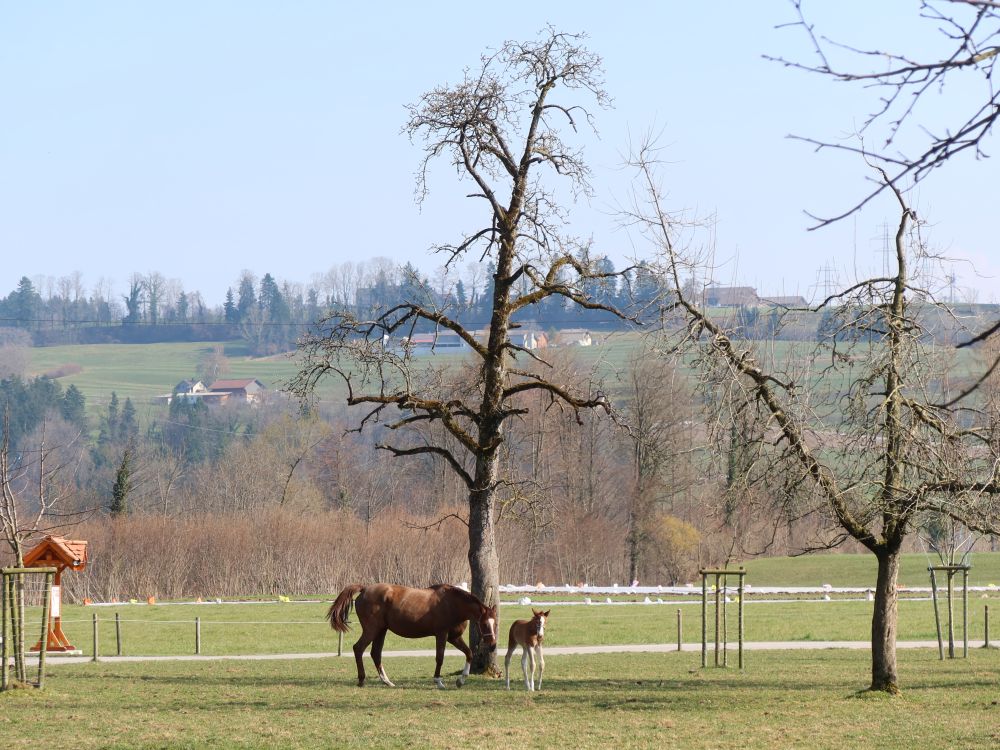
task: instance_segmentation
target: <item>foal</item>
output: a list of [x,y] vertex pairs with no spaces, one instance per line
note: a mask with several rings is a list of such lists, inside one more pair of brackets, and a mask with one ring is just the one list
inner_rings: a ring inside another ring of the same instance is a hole
[[[509,666],[511,657],[517,646],[522,646],[521,665],[525,680],[526,689],[530,691],[535,690],[534,676],[537,659],[538,669],[537,689],[541,690],[542,680],[544,669],[544,659],[542,653],[542,647],[545,623],[549,614],[550,610],[542,612],[532,609],[533,616],[531,620],[517,620],[511,626],[509,633],[508,649],[504,661],[504,667],[507,689],[510,690]],[[527,667],[530,660],[530,674]]]

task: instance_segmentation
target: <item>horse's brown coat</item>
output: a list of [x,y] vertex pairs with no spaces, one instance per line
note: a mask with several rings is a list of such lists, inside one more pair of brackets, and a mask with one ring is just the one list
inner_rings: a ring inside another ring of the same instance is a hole
[[327,617],[335,631],[344,632],[348,631],[347,617],[354,595],[359,594],[353,604],[363,631],[359,639],[354,645],[359,686],[364,684],[363,652],[372,644],[371,656],[382,681],[391,686],[380,661],[385,637],[388,631],[407,638],[434,636],[436,640],[436,661],[435,680],[441,687],[440,676],[446,642],[451,643],[466,655],[467,668],[458,684],[462,685],[472,657],[471,652],[462,637],[469,619],[476,621],[483,639],[493,651],[496,646],[496,630],[498,619],[496,607],[488,607],[472,594],[458,587],[442,584],[425,589],[418,589],[393,584],[379,583],[369,586],[353,583],[342,590],[328,611]]

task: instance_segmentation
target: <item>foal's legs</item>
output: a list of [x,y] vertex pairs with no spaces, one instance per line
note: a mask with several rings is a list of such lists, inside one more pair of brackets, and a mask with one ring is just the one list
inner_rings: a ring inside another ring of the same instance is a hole
[[506,682],[506,689],[509,691],[510,687],[509,666],[513,653],[516,649],[517,645],[515,640],[511,639],[504,659],[504,671]]
[[[522,670],[524,674],[526,689],[530,691],[534,691],[535,652],[528,644],[523,645],[522,662]],[[530,663],[530,673],[527,667]]]
[[461,633],[452,633],[447,641],[458,649],[465,655],[466,661],[463,671],[455,683],[458,688],[462,688],[468,677],[471,668],[472,658],[472,654],[471,650],[465,642]]
[[371,655],[381,681],[386,685],[390,687],[395,687],[394,683],[390,681],[385,672],[382,662],[382,650],[387,632],[387,628],[381,630],[374,638],[372,646]]
[[539,669],[539,673],[537,685],[537,689],[541,690],[544,668],[544,659],[542,651],[542,644],[538,643],[535,648],[536,659]]

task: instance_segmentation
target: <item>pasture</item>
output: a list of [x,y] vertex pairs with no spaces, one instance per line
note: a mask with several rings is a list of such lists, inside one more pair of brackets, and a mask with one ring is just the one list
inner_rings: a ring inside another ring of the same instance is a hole
[[[330,599],[288,602],[131,604],[63,607],[64,628],[72,641],[90,657],[93,614],[98,616],[101,662],[50,664],[44,691],[16,690],[0,694],[0,732],[10,748],[71,744],[75,747],[382,747],[767,748],[845,748],[877,745],[886,748],[988,748],[1000,744],[1000,650],[972,648],[968,659],[938,661],[936,648],[906,649],[898,652],[903,695],[895,698],[858,692],[868,683],[870,666],[868,650],[747,651],[747,670],[702,668],[697,650],[642,654],[546,654],[545,690],[530,695],[520,688],[520,658],[513,659],[511,692],[498,680],[475,675],[461,691],[451,687],[464,659],[449,646],[444,665],[446,692],[432,688],[433,656],[386,658],[386,670],[398,688],[386,688],[373,680],[359,690],[351,647],[359,631],[354,615],[341,658],[336,657],[337,637],[324,618]],[[699,598],[660,604],[554,605],[546,629],[546,646],[676,643],[676,611],[683,611],[685,645],[691,649],[701,639]],[[870,626],[871,604],[864,600],[746,601],[747,641],[866,640]],[[900,640],[933,640],[935,631],[930,601],[907,598],[900,602]],[[124,655],[191,656],[195,647],[195,618],[200,619],[202,655],[236,657],[223,660],[116,662],[115,613],[119,615]],[[828,572],[834,562],[848,585],[865,585],[864,555],[809,562]],[[998,604],[998,593],[970,596],[970,639],[981,639],[983,606]],[[502,597],[500,660],[509,624],[531,611]],[[405,640],[389,635],[386,650],[433,649],[431,639]],[[993,556],[981,554],[974,570],[989,571]],[[918,556],[911,556],[911,572],[922,586]],[[799,561],[779,561],[772,573],[785,584],[780,568]],[[815,574],[802,570],[800,584],[816,584]],[[280,654],[313,654],[318,658],[282,659]],[[267,660],[240,658],[250,654],[280,656]]]
[[[868,666],[866,651],[812,651],[754,654],[749,670],[698,669],[698,654],[612,654],[548,657],[544,691],[504,690],[499,680],[473,676],[464,689],[433,690],[428,658],[393,658],[386,665],[398,688],[354,686],[354,659],[86,664],[51,668],[45,691],[16,690],[0,695],[0,730],[7,748],[71,745],[75,748],[119,747],[304,748],[355,747],[388,748],[440,747],[525,748],[861,748],[991,748],[1000,743],[1000,710],[997,687],[1000,652],[977,650],[969,659],[939,662],[933,650],[906,651],[901,661],[902,697],[859,694]],[[456,671],[462,657],[449,657],[444,669]]]
[[[195,654],[196,617],[200,620],[201,654],[217,655],[329,653],[337,650],[337,635],[324,619],[329,601],[283,603],[130,605],[93,607],[64,606],[63,628],[70,640],[88,656],[92,655],[92,616],[98,615],[99,656],[113,656],[116,652],[115,613],[119,615],[124,655],[143,656]],[[547,646],[571,646],[627,644],[676,644],[676,611],[682,610],[683,643],[700,644],[700,598],[692,597],[680,603],[553,606],[546,628]],[[746,641],[863,641],[869,638],[872,603],[865,601],[837,599],[830,601],[791,600],[774,602],[748,600],[745,606]],[[900,601],[899,640],[933,640],[936,635],[931,601],[924,599]],[[984,605],[992,605],[991,642],[1000,643],[1000,592],[987,599],[969,595],[969,636],[971,640],[982,640]],[[500,643],[506,644],[506,627],[516,619],[530,618],[531,607],[505,603],[501,609]],[[386,640],[386,650],[433,649],[433,639],[401,639],[390,633]],[[352,614],[352,629],[344,637],[344,651],[347,655],[360,630]],[[736,605],[729,605],[730,641],[736,641]],[[961,620],[961,608],[956,600],[956,624]]]
[[[30,348],[30,376],[37,376],[70,365],[77,365],[81,371],[58,378],[63,387],[73,384],[83,392],[89,402],[106,405],[112,390],[122,399],[129,397],[138,404],[147,402],[155,396],[169,392],[178,381],[196,375],[199,360],[219,344],[211,342],[181,342],[177,343],[67,345]],[[224,378],[256,377],[273,389],[279,388],[297,372],[295,352],[264,357],[249,357],[244,341],[232,341],[222,344],[229,369]],[[604,375],[611,376],[621,371],[640,341],[640,335],[633,333],[600,334],[601,345],[570,350],[586,364],[594,366]],[[468,355],[443,353],[417,360],[451,367],[465,361]],[[319,395],[324,398],[339,392],[340,384],[329,379],[320,384]]]

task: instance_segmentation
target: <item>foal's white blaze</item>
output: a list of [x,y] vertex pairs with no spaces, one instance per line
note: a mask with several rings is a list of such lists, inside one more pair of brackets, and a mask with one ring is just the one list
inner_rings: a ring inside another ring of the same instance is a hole
[[490,617],[491,618],[487,618],[487,623],[489,635],[495,640],[497,637],[496,627],[496,623],[494,618]]
[[540,616],[539,619],[538,633],[539,637],[544,636],[544,629],[546,618],[545,616]]

